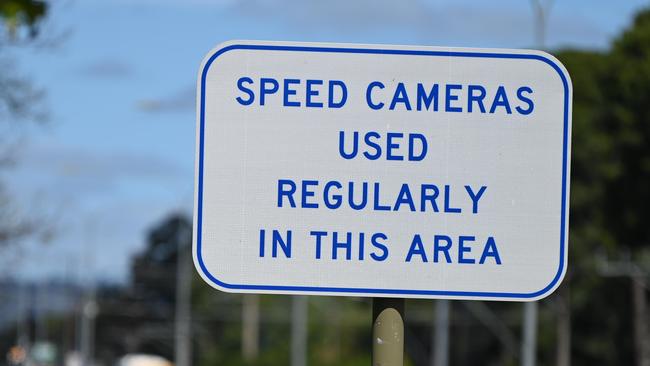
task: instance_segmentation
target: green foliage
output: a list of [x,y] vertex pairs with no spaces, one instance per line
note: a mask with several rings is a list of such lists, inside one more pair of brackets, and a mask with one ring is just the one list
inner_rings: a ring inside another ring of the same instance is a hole
[[47,11],[47,5],[44,1],[38,0],[0,0],[0,16],[4,21],[10,35],[15,35],[15,34],[19,27],[25,26],[29,28],[30,32],[30,36],[34,37],[37,33],[37,22],[44,17]]
[[571,223],[572,239],[578,239],[578,248],[583,240],[611,247],[624,247],[638,248],[648,245],[650,240],[650,227],[645,221],[647,203],[650,202],[650,72],[650,11],[644,11],[637,15],[632,27],[616,40],[611,51],[604,54],[572,51],[560,53],[560,57],[570,71],[574,86],[573,141]]
[[574,89],[571,185],[570,262],[568,279],[563,286],[571,286],[573,357],[574,364],[594,364],[609,365],[632,364],[634,359],[632,308],[630,298],[630,279],[625,277],[613,278],[603,276],[598,266],[598,251],[616,257],[629,250],[633,259],[639,260],[650,244],[650,226],[647,222],[647,208],[650,196],[650,11],[646,10],[637,15],[632,26],[621,35],[608,52],[567,51],[557,54],[571,74]]
[[[193,308],[195,316],[201,319],[201,336],[196,337],[195,361],[199,366],[220,364],[242,366],[289,365],[291,334],[289,319],[291,315],[291,297],[281,296],[260,295],[260,305],[261,323],[259,339],[260,353],[255,360],[247,361],[243,359],[241,347],[241,310],[242,296],[217,292],[197,278],[194,289]],[[366,365],[370,363],[370,302],[356,299],[319,297],[309,297],[308,348],[308,364],[316,366],[349,366]]]
[[635,248],[650,245],[650,227],[647,223],[647,206],[650,201],[650,24],[650,10],[637,15],[632,28],[627,31],[615,42],[611,55],[611,70],[604,88],[611,103],[611,111],[609,115],[613,126],[613,136],[618,144],[616,154],[620,161],[621,172],[612,183],[608,193],[607,209],[611,212],[611,229],[622,244]]

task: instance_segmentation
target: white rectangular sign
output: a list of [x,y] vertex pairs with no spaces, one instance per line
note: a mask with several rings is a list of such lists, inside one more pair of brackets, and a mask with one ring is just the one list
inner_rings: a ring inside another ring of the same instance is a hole
[[501,300],[528,301],[548,296],[561,282],[567,266],[569,179],[572,89],[568,73],[556,58],[541,51],[365,45],[258,42],[240,41],[224,43],[206,55],[198,76],[196,181],[193,255],[198,272],[211,286],[229,292]]

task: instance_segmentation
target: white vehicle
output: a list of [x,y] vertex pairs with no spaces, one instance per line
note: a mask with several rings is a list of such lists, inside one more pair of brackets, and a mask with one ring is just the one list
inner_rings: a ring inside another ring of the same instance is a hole
[[118,360],[115,366],[173,366],[173,363],[162,357],[154,355],[142,354],[127,354]]

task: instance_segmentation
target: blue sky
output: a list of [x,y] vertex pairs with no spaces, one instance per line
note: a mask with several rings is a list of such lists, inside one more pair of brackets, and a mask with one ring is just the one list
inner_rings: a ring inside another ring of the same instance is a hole
[[[18,153],[16,166],[4,174],[16,205],[27,215],[43,215],[54,219],[57,236],[48,244],[31,241],[19,251],[12,249],[5,258],[19,258],[11,268],[11,273],[30,280],[55,277],[80,280],[91,278],[119,282],[128,279],[129,256],[144,248],[146,230],[172,211],[192,212],[195,128],[194,93],[196,73],[202,57],[218,43],[231,39],[250,39],[526,48],[533,47],[533,18],[529,0],[508,0],[500,2],[412,0],[340,0],[318,1],[296,0],[273,1],[269,0],[112,0],[67,0],[54,3],[42,36],[46,39],[63,38],[52,47],[12,50],[18,69],[46,91],[45,105],[49,111],[49,120],[44,127],[28,128]],[[636,0],[619,1],[555,0],[549,19],[547,43],[550,50],[566,47],[602,49],[629,24],[634,13],[648,3]]]

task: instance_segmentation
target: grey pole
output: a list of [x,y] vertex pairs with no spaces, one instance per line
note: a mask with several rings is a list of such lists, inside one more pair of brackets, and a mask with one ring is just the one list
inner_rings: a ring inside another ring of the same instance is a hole
[[535,42],[537,47],[544,49],[546,45],[546,34],[548,19],[548,17],[554,2],[554,0],[531,0],[531,4],[533,9],[535,26],[534,25],[535,38]]
[[191,366],[192,361],[191,358],[191,266],[190,247],[188,244],[189,232],[181,229],[178,234],[177,241],[177,269],[176,278],[175,309],[175,319],[174,356],[176,366]]
[[646,304],[645,291],[647,291],[647,278],[650,273],[638,265],[632,260],[630,252],[626,250],[623,254],[623,259],[619,261],[609,261],[606,256],[600,258],[599,269],[600,274],[606,277],[626,276],[630,278],[632,282],[632,300],[634,308],[633,314],[636,355],[636,363],[643,366],[650,365],[650,341],[648,325],[648,313]]
[[259,351],[259,317],[260,313],[259,304],[259,295],[249,294],[243,296],[242,323],[242,352],[244,360],[249,362],[254,360],[258,357]]
[[30,349],[30,339],[28,323],[28,316],[30,304],[26,297],[27,297],[26,291],[26,285],[23,283],[18,283],[18,294],[19,298],[17,302],[19,311],[18,314],[17,324],[18,338],[17,344],[21,346],[25,349]]
[[557,333],[556,348],[556,366],[570,366],[571,344],[571,322],[570,299],[570,285],[565,283],[558,291],[559,296],[556,296],[557,316],[557,320],[556,329]]
[[536,343],[537,321],[538,306],[537,302],[527,302],[524,306],[523,342],[522,343],[522,366],[535,366],[536,362],[535,358],[536,354]]
[[638,366],[650,366],[650,352],[648,332],[648,319],[645,293],[647,286],[646,278],[642,276],[631,277],[633,288],[632,294],[634,307],[634,326],[636,357]]
[[448,354],[449,346],[449,326],[450,300],[435,300],[435,317],[434,332],[432,342],[432,352],[430,362],[431,366],[448,366],[449,360]]
[[306,366],[307,346],[307,331],[308,309],[308,301],[306,296],[292,296],[292,313],[291,336],[291,366]]
[[404,324],[403,319],[405,303],[405,299],[393,298],[373,298],[373,335],[372,358],[372,366],[403,366],[404,350]]
[[80,351],[82,358],[82,366],[90,366],[94,365],[94,352],[95,330],[95,321],[98,311],[98,307],[95,298],[95,291],[94,287],[91,287],[85,296],[81,311],[81,320]]

